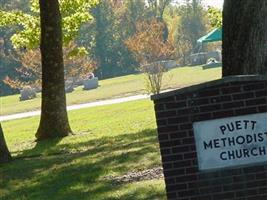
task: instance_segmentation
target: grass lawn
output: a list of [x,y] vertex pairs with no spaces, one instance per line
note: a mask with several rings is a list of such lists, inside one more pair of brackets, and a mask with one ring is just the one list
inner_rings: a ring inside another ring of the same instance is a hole
[[130,172],[148,169],[160,166],[160,157],[157,139],[155,120],[152,101],[148,100],[130,102],[72,111],[69,114],[71,125],[75,135],[59,139],[48,140],[38,143],[34,142],[34,136],[38,123],[38,117],[29,118],[5,122],[2,123],[6,139],[10,150],[15,158],[13,162],[0,167],[0,200],[6,200],[83,200],[165,200],[164,180],[150,180],[118,185],[114,185],[111,180],[104,179],[108,176],[120,176]]
[[[144,82],[144,74],[138,74],[136,75],[131,75],[114,78],[100,81],[100,87],[96,89],[87,91],[82,90],[82,87],[77,87],[73,93],[67,94],[67,104],[69,105],[81,103],[90,102],[98,100],[109,99],[118,97],[127,96],[143,93],[145,93]],[[186,86],[198,83],[216,79],[221,78],[221,68],[214,68],[203,70],[201,66],[196,67],[184,67],[173,69],[166,73],[164,77],[163,84],[163,89],[177,88]],[[38,98],[31,100],[20,102],[19,99],[19,95],[14,95],[0,98],[0,115],[4,115],[23,112],[36,110],[40,108],[40,94],[38,94]]]

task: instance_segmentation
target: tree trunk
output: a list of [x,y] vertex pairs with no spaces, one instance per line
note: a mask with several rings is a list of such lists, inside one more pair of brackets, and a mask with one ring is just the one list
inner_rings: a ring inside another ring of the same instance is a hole
[[72,131],[69,125],[66,107],[65,82],[64,79],[64,68],[63,59],[62,40],[61,17],[60,13],[58,0],[39,0],[40,7],[41,27],[41,46],[42,68],[42,94],[41,117],[39,127],[36,134],[37,140],[40,140],[50,138],[67,136]]
[[0,123],[0,164],[5,163],[11,160],[11,156],[6,144],[4,136],[1,125]]
[[223,43],[222,47],[223,65],[223,76],[236,75],[259,74],[267,74],[267,0],[224,0],[223,17]]

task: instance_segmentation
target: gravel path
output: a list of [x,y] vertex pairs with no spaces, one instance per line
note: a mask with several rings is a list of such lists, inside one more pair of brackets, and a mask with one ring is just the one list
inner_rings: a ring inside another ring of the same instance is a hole
[[163,170],[161,167],[157,167],[155,168],[149,169],[142,171],[130,172],[122,176],[108,176],[103,179],[112,181],[112,184],[116,185],[125,183],[129,183],[142,181],[147,180],[158,179],[163,178]]
[[[79,109],[93,107],[106,105],[115,104],[132,101],[144,99],[151,97],[148,95],[134,95],[136,96],[131,96],[127,97],[112,99],[108,100],[104,100],[93,102],[80,104],[67,106],[67,109],[68,111],[73,110],[77,110]],[[6,121],[24,118],[36,116],[39,116],[40,114],[40,110],[36,111],[34,111],[21,113],[8,115],[2,116],[0,116],[0,121]]]

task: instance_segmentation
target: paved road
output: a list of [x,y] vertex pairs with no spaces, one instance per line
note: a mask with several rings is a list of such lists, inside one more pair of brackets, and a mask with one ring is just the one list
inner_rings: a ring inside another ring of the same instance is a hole
[[[89,103],[86,103],[68,106],[67,109],[68,111],[73,110],[75,110],[85,108],[100,106],[114,104],[125,102],[133,101],[138,100],[145,99],[151,97],[148,95],[134,95],[136,96],[132,96],[114,99],[98,101]],[[40,110],[36,111],[34,111],[21,113],[8,115],[2,116],[0,116],[0,121],[6,121],[11,120],[24,118],[29,117],[36,116],[40,115]]]

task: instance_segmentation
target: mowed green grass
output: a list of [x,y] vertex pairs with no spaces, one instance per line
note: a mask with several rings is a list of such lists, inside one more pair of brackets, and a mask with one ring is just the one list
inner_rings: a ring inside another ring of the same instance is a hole
[[[114,78],[100,81],[100,87],[93,90],[85,91],[80,87],[76,88],[74,92],[67,94],[67,104],[70,105],[101,100],[134,95],[139,94],[146,93],[144,84],[145,76],[142,74],[135,75],[131,75]],[[169,71],[164,75],[163,85],[163,89],[171,89],[178,88],[198,83],[216,79],[221,78],[221,68],[214,68],[203,70],[201,66],[196,67],[186,67],[176,68]],[[14,95],[0,98],[0,115],[4,115],[23,112],[36,110],[40,109],[41,96],[42,95],[38,94],[38,98],[31,100],[19,102],[19,95]]]
[[0,199],[3,200],[80,200],[162,200],[166,199],[164,182],[162,179],[158,180],[151,180],[118,185],[114,185],[111,181],[106,179],[107,176],[120,176],[130,172],[148,169],[160,166],[160,156],[157,138],[153,104],[150,100],[137,101],[72,111],[69,113],[70,123],[75,134],[61,139],[54,139],[36,143],[34,135],[39,121],[38,117],[29,118],[5,122],[2,123],[8,145],[11,152],[15,159],[11,163],[0,166]]

